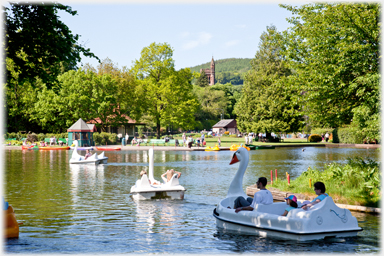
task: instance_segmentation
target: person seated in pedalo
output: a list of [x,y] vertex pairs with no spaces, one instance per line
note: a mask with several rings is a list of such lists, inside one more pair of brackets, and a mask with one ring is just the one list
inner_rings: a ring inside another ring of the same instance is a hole
[[244,197],[240,196],[239,197],[235,199],[234,204],[235,211],[236,213],[243,210],[252,211],[254,210],[255,204],[263,204],[267,205],[273,203],[273,197],[271,192],[264,187],[267,185],[267,179],[264,177],[260,177],[256,183],[259,190],[259,191],[254,194],[254,198],[248,197],[246,200]]
[[[172,168],[171,170],[167,170],[167,172],[161,175],[162,180],[163,178],[164,183],[165,183],[169,182],[175,173],[179,174],[178,175],[178,178],[180,178],[181,174],[181,172],[174,171]],[[165,179],[165,175],[167,176]]]
[[[160,185],[160,183],[155,182],[152,184],[151,180],[149,179],[148,178],[149,184],[153,185]],[[144,170],[143,169],[140,173],[141,178],[144,174],[147,175],[147,172]]]
[[329,196],[325,192],[326,189],[324,183],[320,182],[316,182],[314,185],[314,190],[317,196],[315,199],[310,202],[308,201],[304,201],[301,207],[302,209],[307,210],[312,206],[318,203],[319,203],[327,197]]

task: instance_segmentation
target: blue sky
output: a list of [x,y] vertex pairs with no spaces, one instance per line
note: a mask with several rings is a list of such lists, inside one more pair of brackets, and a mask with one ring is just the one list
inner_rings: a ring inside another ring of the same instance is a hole
[[[292,16],[290,12],[278,6],[278,2],[273,1],[269,3],[261,2],[220,3],[210,2],[206,5],[199,2],[192,4],[181,4],[164,2],[159,4],[150,3],[141,4],[133,2],[114,2],[110,3],[96,2],[91,3],[83,2],[79,3],[69,1],[60,3],[71,6],[73,10],[79,11],[75,17],[63,12],[59,12],[62,21],[71,29],[72,33],[81,35],[79,42],[89,48],[101,59],[109,58],[120,67],[131,67],[133,61],[140,58],[141,50],[154,42],[159,43],[169,43],[174,50],[173,58],[177,69],[195,66],[210,61],[213,55],[215,60],[230,58],[253,58],[257,50],[261,34],[272,24],[280,31],[287,29],[290,25],[285,19]],[[96,68],[98,62],[94,59],[83,58],[82,63],[89,63]],[[302,5],[306,2],[285,2],[294,5]]]

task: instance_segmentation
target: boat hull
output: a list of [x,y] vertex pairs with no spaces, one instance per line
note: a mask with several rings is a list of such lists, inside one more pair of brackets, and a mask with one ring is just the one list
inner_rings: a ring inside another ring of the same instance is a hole
[[[80,150],[84,151],[88,149],[88,150],[92,150],[95,148],[91,147],[77,147],[77,151],[78,150]],[[72,147],[71,145],[70,149],[73,150],[76,148],[76,147]]]
[[339,237],[356,236],[358,232],[362,230],[358,225],[356,218],[346,209],[342,209],[335,205],[331,197],[328,197],[321,202],[311,207],[309,211],[298,208],[290,211],[287,216],[281,216],[287,206],[284,202],[268,205],[256,204],[254,211],[241,211],[236,213],[234,209],[230,209],[226,207],[233,207],[234,198],[224,198],[213,211],[213,215],[216,219],[216,226],[224,230],[246,234],[250,234],[265,237],[276,237],[286,239],[301,241]]
[[176,200],[178,199],[183,200],[184,198],[184,190],[179,189],[181,190],[163,190],[149,191],[145,191],[137,192],[131,191],[132,196],[134,200],[145,200],[164,199]]
[[66,147],[39,147],[39,150],[67,150],[71,148],[68,146]]
[[310,233],[301,234],[278,231],[272,230],[273,229],[260,228],[253,226],[242,225],[242,224],[232,222],[228,220],[224,220],[213,214],[216,219],[216,226],[224,231],[229,231],[234,233],[250,235],[254,235],[262,237],[273,238],[286,239],[290,240],[303,241],[323,239],[339,237],[352,237],[357,235],[358,231],[348,231],[332,232]]
[[22,148],[23,150],[33,148],[35,146],[24,146],[23,144]]
[[13,208],[9,205],[7,210],[4,210],[5,226],[5,230],[4,234],[5,238],[18,238],[19,236],[19,223],[17,222]]
[[121,148],[119,147],[96,147],[97,150],[108,151],[112,151],[121,150]]
[[95,164],[93,165],[101,164],[105,164],[107,163],[107,159],[96,159],[98,160],[93,160],[89,161],[85,160],[76,161],[74,160],[70,160],[69,164]]
[[255,149],[275,149],[275,146],[256,146]]

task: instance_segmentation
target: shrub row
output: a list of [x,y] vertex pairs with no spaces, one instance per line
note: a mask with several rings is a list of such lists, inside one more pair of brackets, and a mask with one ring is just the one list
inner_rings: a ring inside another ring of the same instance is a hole
[[102,132],[100,133],[97,132],[93,133],[93,139],[95,143],[95,145],[104,145],[108,144],[111,145],[115,145],[117,141],[117,137],[118,138],[116,133],[110,133]]
[[335,128],[337,129],[329,128],[315,128],[311,130],[312,134],[309,139],[309,142],[312,135],[313,135],[325,134],[326,132],[331,133],[332,133],[333,143],[354,144],[372,143],[372,139],[375,139],[373,138],[368,138],[367,134],[363,132],[356,127],[355,127],[349,126],[351,127]]
[[[52,133],[46,133],[48,134],[38,133],[40,134],[36,134],[38,141],[42,141],[46,138],[50,138],[54,136],[58,139],[59,138],[68,138],[68,133],[56,133],[58,134]],[[12,132],[10,133],[6,133],[4,136],[4,140],[9,139],[16,138],[16,140],[22,140],[22,138],[27,138],[27,134],[25,133],[16,132]],[[33,132],[32,134],[34,134]]]

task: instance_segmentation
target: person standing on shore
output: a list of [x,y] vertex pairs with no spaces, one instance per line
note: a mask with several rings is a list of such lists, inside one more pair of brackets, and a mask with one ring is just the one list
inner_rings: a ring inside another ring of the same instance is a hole
[[329,138],[329,134],[330,133],[326,132],[325,137],[325,141],[328,142]]
[[187,146],[187,142],[186,144],[187,140],[186,137],[185,132],[182,134],[183,146]]
[[129,136],[126,132],[125,139],[125,143],[127,146],[128,142]]

